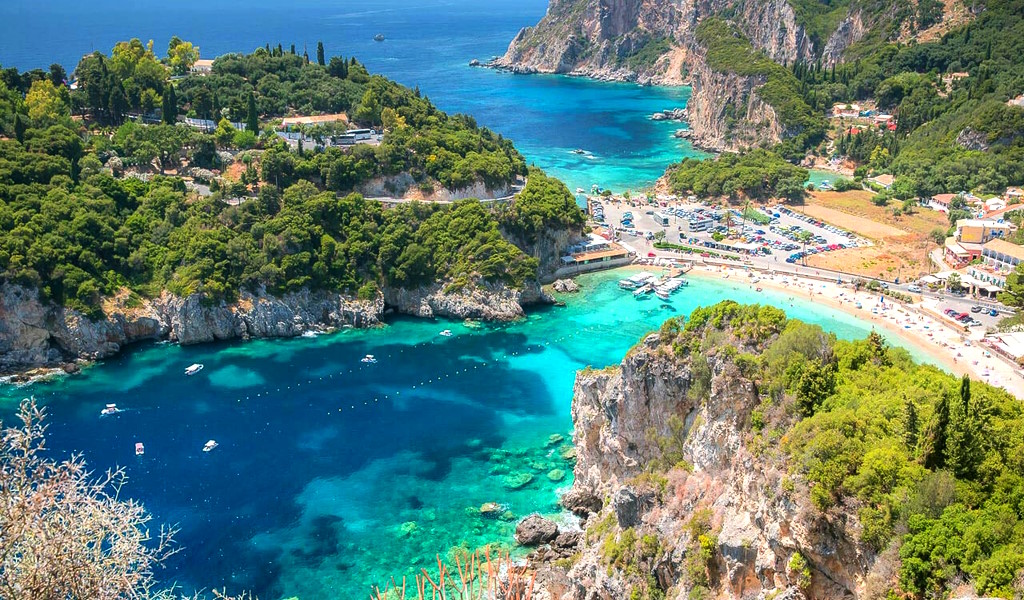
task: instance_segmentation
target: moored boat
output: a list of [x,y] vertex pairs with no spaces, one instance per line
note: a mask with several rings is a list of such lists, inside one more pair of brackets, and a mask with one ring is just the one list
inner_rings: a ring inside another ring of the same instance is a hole
[[219,444],[214,440],[211,439],[204,444],[203,448],[203,452],[209,452],[216,448]]
[[636,289],[654,280],[655,276],[648,272],[642,272],[627,278],[623,279],[618,282],[620,288],[625,289]]
[[373,364],[377,362],[375,356],[371,354],[368,354],[362,358],[361,361],[362,363]]
[[186,368],[185,373],[188,377],[196,374],[204,368],[204,364],[196,363],[191,365]]
[[106,404],[105,408],[101,410],[101,416],[108,416],[116,414],[122,411],[118,408],[117,408],[116,404],[110,403]]
[[442,331],[438,334],[444,337],[451,337],[453,334],[450,329],[446,329]]
[[144,455],[145,451],[144,445],[140,442],[136,442],[135,447],[135,452],[136,456],[140,456]]

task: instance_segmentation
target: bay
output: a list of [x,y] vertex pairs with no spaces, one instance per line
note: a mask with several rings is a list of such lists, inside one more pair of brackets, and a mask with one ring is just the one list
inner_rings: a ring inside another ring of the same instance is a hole
[[[125,466],[130,479],[123,493],[144,502],[160,523],[178,523],[183,550],[158,574],[163,582],[177,582],[185,589],[219,587],[254,590],[262,598],[368,598],[369,584],[415,574],[455,547],[475,548],[488,543],[509,544],[515,522],[483,517],[478,509],[487,501],[502,504],[510,520],[535,511],[557,515],[557,491],[571,484],[572,463],[561,455],[570,448],[572,386],[577,369],[617,364],[632,345],[667,319],[722,300],[769,303],[847,339],[867,336],[870,326],[849,315],[777,291],[757,292],[744,283],[697,278],[665,304],[658,299],[636,300],[617,286],[621,271],[579,277],[583,293],[566,297],[569,306],[539,309],[518,323],[491,325],[400,318],[377,330],[345,331],[320,337],[183,347],[166,343],[136,348],[74,376],[25,388],[0,387],[0,415],[8,419],[18,399],[32,393],[50,412],[49,448],[59,458],[80,450],[94,470]],[[189,378],[182,372],[190,363],[204,363],[204,370]],[[111,417],[99,417],[108,402],[126,411]],[[210,453],[201,450],[209,438],[220,445]],[[134,456],[135,442],[145,443],[145,456]],[[565,479],[551,482],[549,472],[563,470]],[[361,363],[366,353],[375,355],[377,364]],[[548,443],[554,433],[566,440]]]
[[[672,137],[679,123],[651,121],[648,117],[656,111],[686,106],[690,88],[643,87],[626,83],[604,83],[561,76],[522,76],[468,66],[471,59],[485,60],[503,53],[520,28],[535,24],[544,14],[548,0],[298,0],[290,2],[219,0],[181,0],[170,5],[152,0],[79,2],[72,0],[8,0],[0,4],[0,64],[24,69],[47,68],[51,62],[62,63],[70,73],[82,55],[97,50],[108,53],[116,42],[134,37],[154,41],[154,50],[161,57],[172,34],[198,44],[204,58],[231,52],[248,52],[267,43],[295,44],[299,53],[305,48],[315,61],[317,41],[323,41],[327,55],[355,56],[370,69],[411,87],[417,86],[444,111],[474,115],[478,122],[512,139],[527,159],[575,188],[590,189],[594,183],[617,192],[651,185],[668,165],[686,156],[704,156],[687,141]],[[372,40],[377,32],[386,36],[384,43]],[[588,154],[573,154],[579,148]]]

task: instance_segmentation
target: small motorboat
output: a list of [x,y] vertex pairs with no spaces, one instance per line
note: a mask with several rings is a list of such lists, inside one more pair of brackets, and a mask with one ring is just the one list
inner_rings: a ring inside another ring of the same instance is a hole
[[204,444],[203,448],[203,452],[209,452],[218,447],[218,443],[214,440],[211,439]]
[[571,152],[574,154],[581,155],[585,155],[586,151],[580,148],[575,149]]
[[447,329],[445,329],[439,333],[440,336],[447,337],[451,337],[453,334],[451,330]]
[[140,456],[144,455],[145,451],[144,444],[140,442],[136,442],[135,445],[135,452],[136,456]]
[[386,39],[384,35],[380,33],[379,33],[373,36],[374,41],[381,42],[385,40]]
[[101,416],[108,416],[116,414],[123,411],[121,409],[117,408],[116,404],[110,403],[111,404],[106,404],[105,408],[101,410]]
[[204,368],[203,364],[196,363],[191,365],[186,368],[185,373],[188,377],[196,374]]
[[362,363],[373,364],[377,362],[376,358],[372,354],[368,354],[362,358],[361,361]]

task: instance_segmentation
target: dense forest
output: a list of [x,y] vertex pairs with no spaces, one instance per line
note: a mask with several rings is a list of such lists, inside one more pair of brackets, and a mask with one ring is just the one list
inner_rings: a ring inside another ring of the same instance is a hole
[[724,153],[715,159],[700,160],[688,158],[669,168],[666,174],[670,186],[675,193],[684,195],[691,193],[703,198],[714,197],[725,197],[730,200],[738,200],[742,197],[763,201],[773,198],[783,198],[794,202],[802,199],[804,194],[804,183],[807,179],[808,170],[791,164],[774,152],[759,149],[743,154]]
[[[1017,398],[983,383],[956,378],[936,368],[915,363],[905,350],[888,347],[876,332],[860,341],[842,341],[814,326],[786,318],[782,310],[767,306],[744,306],[729,301],[696,310],[688,319],[672,319],[661,327],[661,340],[679,356],[696,361],[724,353],[757,388],[763,401],[750,415],[749,445],[765,463],[778,463],[789,474],[780,492],[795,501],[808,501],[818,512],[834,516],[850,513],[860,522],[860,541],[877,553],[879,573],[892,566],[892,579],[868,581],[869,597],[943,598],[957,582],[970,581],[980,596],[1016,597],[1024,560],[1024,410]],[[722,342],[736,335],[736,344]]]
[[[218,58],[209,76],[186,75],[199,51],[175,37],[163,59],[137,40],[118,44],[109,57],[98,53],[84,57],[76,70],[78,89],[69,90],[64,71],[0,71],[0,267],[3,279],[37,289],[47,299],[97,315],[104,297],[126,288],[139,296],[155,296],[165,289],[180,295],[199,293],[208,301],[233,300],[242,288],[282,293],[306,287],[344,290],[371,298],[381,286],[415,287],[441,280],[456,288],[483,280],[520,286],[537,275],[537,262],[505,238],[502,231],[533,235],[547,226],[580,230],[584,218],[564,185],[532,169],[520,201],[502,209],[492,209],[473,199],[448,205],[407,203],[391,210],[351,192],[359,183],[381,175],[408,173],[425,188],[434,184],[456,189],[479,181],[496,188],[528,173],[525,162],[509,141],[477,126],[471,117],[446,115],[415,91],[369,73],[354,59],[309,60],[280,47]],[[317,150],[291,149],[264,124],[275,116],[306,111],[345,110],[353,123],[385,130],[381,144]],[[213,179],[205,195],[178,176],[233,165],[239,167],[239,179]],[[177,122],[177,115],[222,117],[216,130],[207,134]],[[143,124],[127,117],[157,113],[163,123]],[[240,130],[230,124],[234,119],[248,123]]]

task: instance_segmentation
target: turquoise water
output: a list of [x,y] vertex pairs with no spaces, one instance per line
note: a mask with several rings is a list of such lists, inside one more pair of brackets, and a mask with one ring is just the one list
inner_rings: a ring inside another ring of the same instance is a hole
[[[757,293],[745,284],[695,278],[668,305],[656,299],[636,300],[616,287],[622,271],[580,277],[584,293],[565,297],[568,307],[540,309],[519,323],[471,328],[462,323],[398,318],[384,328],[289,340],[183,347],[167,344],[144,346],[99,364],[79,375],[25,389],[2,388],[1,412],[8,417],[15,400],[33,393],[50,412],[50,448],[59,457],[80,450],[94,470],[123,465],[130,476],[124,493],[145,503],[159,521],[180,524],[182,550],[158,576],[185,586],[251,589],[264,598],[366,598],[367,585],[410,574],[455,547],[509,542],[514,522],[481,517],[479,507],[488,501],[505,504],[509,519],[534,511],[556,513],[556,491],[571,484],[571,462],[562,457],[568,443],[547,444],[552,433],[569,437],[573,378],[577,369],[617,364],[631,346],[669,317],[724,299],[776,304],[794,317],[818,324],[844,338],[864,337],[870,329],[849,315],[771,291]],[[108,401],[126,411],[114,417],[98,417]],[[183,368],[196,361],[206,365],[195,377],[184,377]],[[553,483],[547,476],[554,468],[566,472],[565,479]],[[367,353],[376,355],[379,363],[366,366],[359,359]],[[200,450],[208,438],[220,445],[208,454]],[[145,457],[133,456],[136,441],[145,443]],[[524,474],[532,477],[520,489],[509,489]],[[437,333],[447,327],[456,335],[445,338]]]
[[[688,142],[671,137],[680,124],[648,120],[653,111],[686,106],[689,88],[651,88],[549,76],[518,76],[467,66],[471,59],[485,60],[502,53],[521,27],[535,24],[544,14],[548,0],[417,0],[299,0],[285,3],[267,0],[240,3],[235,0],[179,0],[172,10],[157,0],[97,0],[86,3],[70,0],[8,0],[0,4],[0,65],[44,69],[55,60],[71,71],[83,54],[99,49],[108,53],[116,41],[136,37],[155,40],[155,51],[162,55],[172,34],[197,43],[204,57],[253,49],[266,43],[305,46],[314,57],[318,39],[324,42],[327,55],[355,56],[371,69],[412,87],[418,85],[443,111],[471,113],[480,123],[514,140],[528,160],[564,180],[573,189],[594,184],[617,191],[646,187],[661,175],[668,164],[698,154]],[[371,40],[378,31],[388,38],[383,43]],[[571,154],[577,147],[592,154]]]

